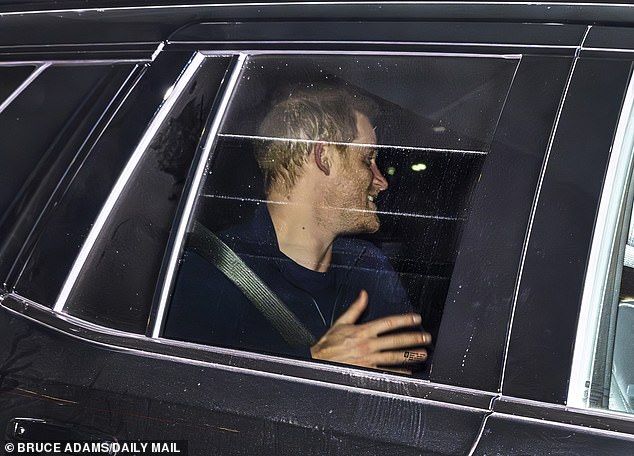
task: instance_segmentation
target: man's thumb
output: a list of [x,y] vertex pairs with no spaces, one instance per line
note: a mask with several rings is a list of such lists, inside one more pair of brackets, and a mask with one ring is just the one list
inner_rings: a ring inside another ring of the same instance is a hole
[[368,294],[366,290],[362,289],[359,294],[357,298],[341,316],[335,321],[334,325],[343,324],[354,324],[360,317],[367,307],[368,301]]

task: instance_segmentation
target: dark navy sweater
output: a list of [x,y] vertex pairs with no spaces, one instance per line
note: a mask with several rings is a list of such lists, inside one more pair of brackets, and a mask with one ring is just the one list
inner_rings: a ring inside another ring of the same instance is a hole
[[[272,221],[266,206],[261,205],[250,222],[237,226],[217,234],[277,295],[304,324],[318,340],[339,316],[357,297],[362,288],[369,294],[369,304],[359,323],[394,314],[408,313],[412,310],[398,276],[383,253],[370,242],[342,237],[334,241],[331,265],[327,273],[320,273],[302,267],[280,252]],[[309,347],[289,345],[277,331],[233,283],[228,280],[217,268],[192,251],[186,250],[180,268],[164,331],[164,337],[213,345],[307,358],[311,357]]]

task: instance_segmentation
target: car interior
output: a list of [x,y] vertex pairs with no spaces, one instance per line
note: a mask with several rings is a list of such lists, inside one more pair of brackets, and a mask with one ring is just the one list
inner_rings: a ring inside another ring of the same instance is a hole
[[[477,77],[468,77],[460,59],[423,59],[415,64],[424,68],[430,85],[412,79],[418,68],[408,68],[400,58],[352,57],[344,56],[288,57],[272,56],[254,58],[249,61],[234,92],[208,165],[207,176],[199,193],[195,218],[210,230],[216,232],[248,220],[257,206],[265,201],[262,177],[254,157],[254,149],[257,145],[257,127],[271,102],[290,87],[324,85],[344,85],[374,100],[379,106],[379,118],[375,120],[378,140],[377,164],[389,183],[389,189],[379,195],[378,203],[381,228],[377,233],[359,236],[374,243],[385,253],[400,276],[415,309],[422,314],[425,329],[436,339],[457,252],[462,227],[468,215],[470,197],[477,180],[501,110],[514,65],[507,62],[474,62]],[[483,126],[481,116],[473,116],[481,124],[473,125],[465,113],[484,108],[491,116],[489,123]],[[455,80],[443,83],[438,80],[440,74],[447,74],[448,67],[454,69]],[[399,78],[406,80],[395,90],[394,80]],[[462,84],[463,90],[455,92],[455,84]]]

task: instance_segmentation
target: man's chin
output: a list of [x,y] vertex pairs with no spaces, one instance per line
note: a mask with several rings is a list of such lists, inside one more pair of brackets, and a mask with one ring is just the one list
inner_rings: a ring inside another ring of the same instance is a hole
[[376,224],[368,229],[367,233],[372,234],[377,232],[380,228],[380,224],[378,221]]
[[353,217],[346,217],[346,218],[341,225],[343,229],[338,233],[342,235],[371,234],[376,233],[380,228],[380,222],[378,217],[374,212],[364,211],[360,218],[358,213]]
[[357,232],[357,234],[372,234],[377,232],[380,228],[380,222],[377,216],[372,220],[369,220],[364,223]]

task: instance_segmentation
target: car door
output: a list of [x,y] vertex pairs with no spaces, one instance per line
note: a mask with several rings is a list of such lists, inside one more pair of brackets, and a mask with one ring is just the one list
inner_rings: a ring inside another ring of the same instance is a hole
[[[130,78],[124,80],[104,104],[94,107],[94,128],[85,127],[76,143],[59,139],[70,151],[56,174],[29,192],[33,216],[27,220],[16,211],[11,225],[19,235],[7,243],[3,272],[6,285],[2,300],[2,422],[13,440],[62,439],[166,439],[184,441],[192,453],[257,454],[468,454],[474,448],[500,387],[508,328],[534,200],[573,62],[585,30],[585,26],[433,22],[267,22],[202,22],[176,32],[149,57],[139,60]],[[253,137],[249,128],[233,130],[239,120],[274,81],[288,78],[287,66],[298,73],[323,70],[382,98],[389,123],[381,147],[401,154],[386,154],[381,163],[394,188],[385,200],[386,229],[371,240],[388,254],[411,291],[436,341],[426,380],[285,356],[265,350],[247,350],[230,343],[210,346],[164,337],[163,328],[190,219],[209,195],[220,201],[206,216],[210,223],[239,218],[253,200],[248,163],[224,152],[229,137]],[[413,112],[428,123],[406,123]],[[6,105],[20,110],[20,95]],[[16,50],[14,60],[27,59]],[[238,205],[221,206],[230,199]]]
[[565,451],[576,454],[603,455],[631,454],[634,447],[634,421],[629,412],[627,394],[633,357],[628,348],[632,330],[627,301],[627,267],[623,266],[631,213],[631,160],[632,58],[629,49],[617,51],[632,33],[627,29],[592,27],[587,35],[569,81],[533,215],[533,222],[516,295],[505,369],[501,386],[502,396],[495,401],[475,454],[517,454]]

